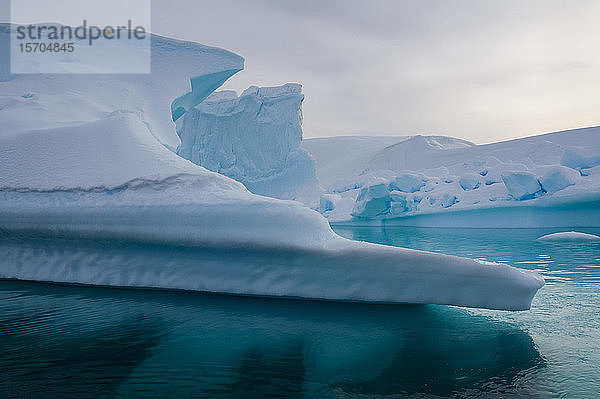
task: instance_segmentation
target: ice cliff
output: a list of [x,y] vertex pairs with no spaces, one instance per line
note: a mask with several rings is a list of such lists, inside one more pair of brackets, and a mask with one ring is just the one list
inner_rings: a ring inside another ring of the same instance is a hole
[[[284,201],[252,194],[241,183],[188,161],[166,148],[179,146],[174,123],[181,109],[190,111],[223,76],[241,67],[244,59],[227,51],[155,36],[153,40],[152,75],[12,75],[6,70],[0,71],[0,226],[0,278],[133,287],[154,287],[252,295],[395,303],[431,303],[513,310],[529,309],[534,294],[545,282],[537,274],[501,264],[347,240],[335,234],[323,216],[295,201]],[[9,26],[2,25],[0,35],[8,35]],[[248,100],[260,97],[258,89]]]
[[182,142],[176,153],[198,165],[240,181],[251,191],[258,194],[284,199],[301,199],[308,201],[319,193],[313,159],[300,146],[302,138],[302,120],[301,105],[304,98],[299,84],[287,84],[279,87],[250,87],[238,97],[235,92],[227,91],[214,93],[201,103],[184,114],[176,130]]

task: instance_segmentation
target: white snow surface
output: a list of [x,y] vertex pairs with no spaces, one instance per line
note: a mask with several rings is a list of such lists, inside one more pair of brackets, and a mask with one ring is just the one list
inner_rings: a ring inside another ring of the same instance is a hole
[[311,154],[315,160],[317,177],[323,187],[332,190],[331,185],[340,180],[346,179],[354,183],[359,175],[363,172],[370,159],[381,150],[408,138],[403,136],[393,137],[361,136],[341,136],[339,137],[315,138],[302,140],[301,146]]
[[568,232],[559,232],[546,235],[538,238],[537,240],[542,241],[600,241],[600,236],[595,235],[581,232],[570,231]]
[[[153,136],[171,149],[175,149],[179,144],[171,112],[172,102],[194,91],[194,95],[187,97],[186,107],[196,105],[221,85],[229,77],[244,68],[244,58],[223,49],[152,35],[151,48],[151,74],[48,74],[10,75],[8,60],[0,60],[0,80],[2,84],[0,94],[0,116],[3,136],[23,131],[75,125],[100,119],[115,111],[134,112],[147,125]],[[11,25],[0,24],[0,49],[3,54],[8,54],[9,37]],[[109,60],[114,55],[104,55],[103,60]],[[197,87],[192,91],[193,81]]]
[[[347,240],[335,234],[324,217],[299,203],[264,197],[250,193],[241,183],[189,162],[166,148],[178,145],[173,118],[178,119],[217,81],[213,76],[242,67],[243,58],[220,49],[154,37],[152,75],[68,75],[11,75],[2,70],[0,125],[0,278],[133,287],[151,287],[255,295],[396,303],[430,303],[512,310],[528,309],[536,292],[545,283],[538,274],[501,264]],[[167,257],[164,248],[183,250],[187,255]],[[60,246],[53,246],[54,240],[65,240]],[[161,257],[151,248],[163,248]],[[7,34],[8,28],[3,25],[0,34]],[[190,90],[190,79],[196,82]]]
[[[347,222],[360,223],[372,221],[413,225],[472,227],[508,227],[512,225],[521,227],[554,226],[596,226],[600,221],[600,209],[594,204],[600,201],[600,126],[546,134],[485,145],[475,145],[463,140],[440,136],[416,136],[405,138],[377,138],[361,152],[361,143],[357,144],[358,139],[338,137],[305,140],[303,145],[315,159],[319,181],[328,193],[335,193],[339,196],[322,214],[332,222]],[[388,184],[389,202],[378,197],[370,199],[360,194],[372,185]],[[514,207],[519,210],[502,217],[494,210]],[[409,197],[394,192],[411,193]],[[550,207],[559,211],[550,213]],[[427,220],[417,217],[428,215]],[[478,212],[467,215],[468,210]],[[440,216],[436,225],[435,215]],[[482,210],[491,210],[483,215]]]

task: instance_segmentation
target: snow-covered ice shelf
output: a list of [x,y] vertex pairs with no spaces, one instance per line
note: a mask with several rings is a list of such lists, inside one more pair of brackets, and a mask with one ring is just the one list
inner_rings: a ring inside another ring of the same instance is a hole
[[[361,223],[377,221],[392,224],[439,226],[484,227],[597,226],[600,222],[600,148],[600,127],[595,127],[547,134],[485,145],[477,145],[449,137],[433,136],[402,137],[373,140],[370,147],[363,149],[354,145],[360,138],[347,137],[312,139],[307,140],[302,144],[316,160],[317,177],[326,191],[322,196],[320,212],[332,222],[348,222]],[[333,143],[340,148],[348,148],[348,152],[327,150]],[[499,209],[508,210],[504,214],[497,218]]]

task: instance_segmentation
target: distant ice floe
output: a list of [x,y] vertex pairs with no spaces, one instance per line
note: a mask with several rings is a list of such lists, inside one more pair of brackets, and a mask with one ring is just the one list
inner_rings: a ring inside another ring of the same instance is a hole
[[570,231],[568,232],[562,232],[554,233],[542,236],[537,239],[539,241],[600,241],[600,236],[595,235],[581,232]]

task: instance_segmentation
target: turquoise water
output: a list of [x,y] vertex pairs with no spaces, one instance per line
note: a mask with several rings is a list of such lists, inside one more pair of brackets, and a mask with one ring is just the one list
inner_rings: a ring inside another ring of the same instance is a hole
[[[469,397],[496,398],[595,398],[600,391],[600,300],[597,289],[600,278],[600,243],[540,243],[534,239],[555,230],[511,229],[445,229],[337,227],[337,232],[349,238],[505,262],[542,273],[547,281],[528,312],[484,311],[432,305],[375,305],[252,298],[163,291],[95,288],[0,280],[0,397],[64,398],[73,397],[323,398]],[[600,234],[600,229],[584,229],[588,233]]]

